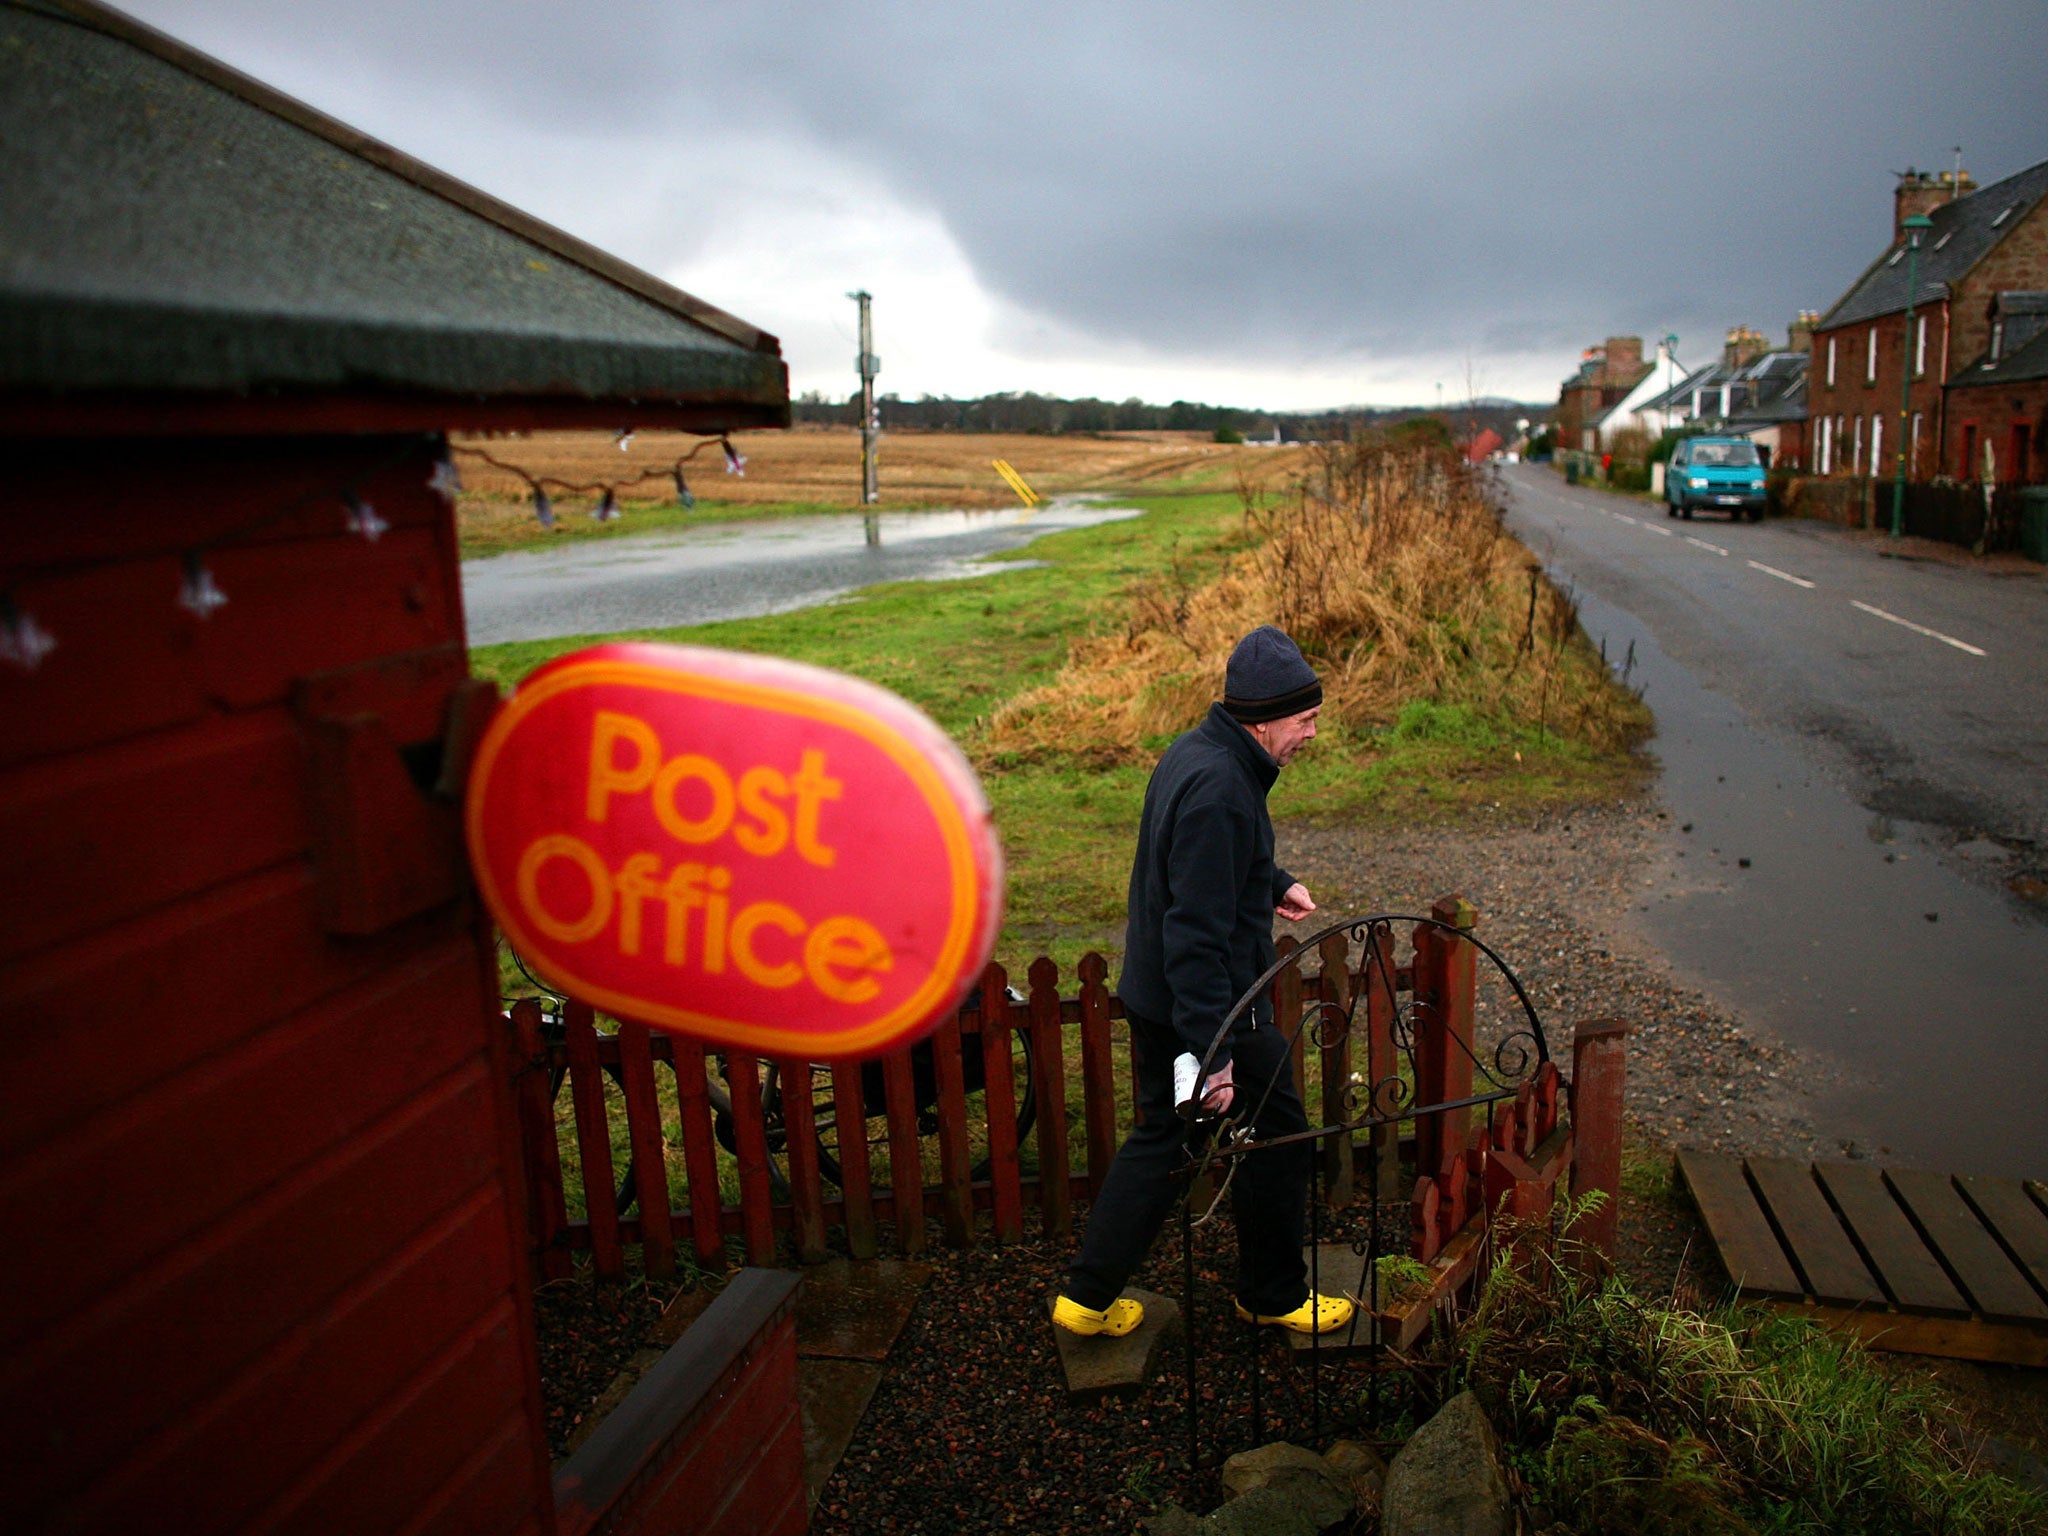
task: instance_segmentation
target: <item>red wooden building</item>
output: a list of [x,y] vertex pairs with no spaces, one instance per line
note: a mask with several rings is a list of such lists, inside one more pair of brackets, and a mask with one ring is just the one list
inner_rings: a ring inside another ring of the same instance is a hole
[[[705,431],[787,423],[787,378],[775,339],[109,11],[77,0],[1,10],[0,341],[0,943],[0,1225],[11,1241],[0,1296],[0,1523],[11,1531],[549,1531],[630,1526],[669,1500],[690,1500],[696,1529],[801,1529],[799,1430],[783,1383],[790,1281],[751,1276],[559,1491],[544,1438],[507,1055],[488,928],[472,896],[455,815],[464,740],[490,706],[468,680],[454,519],[432,480],[449,429],[656,425]],[[685,1413],[770,1404],[721,1436]],[[720,1500],[749,1478],[781,1501],[726,1510]],[[711,1389],[752,1373],[775,1390],[752,1398]],[[647,1496],[619,1522],[625,1489]]]

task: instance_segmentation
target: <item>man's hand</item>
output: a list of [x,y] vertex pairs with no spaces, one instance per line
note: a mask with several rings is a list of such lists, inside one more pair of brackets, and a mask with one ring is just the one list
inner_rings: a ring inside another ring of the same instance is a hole
[[1210,1075],[1205,1083],[1202,1101],[1204,1109],[1213,1114],[1223,1114],[1229,1110],[1234,1099],[1233,1062],[1226,1062],[1218,1071]]
[[1305,886],[1298,881],[1288,889],[1275,909],[1277,915],[1291,922],[1299,922],[1318,909]]

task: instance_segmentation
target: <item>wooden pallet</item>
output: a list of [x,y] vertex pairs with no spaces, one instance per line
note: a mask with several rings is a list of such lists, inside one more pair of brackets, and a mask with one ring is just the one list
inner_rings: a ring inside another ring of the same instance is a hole
[[1677,1154],[1677,1175],[1694,1200],[1724,1267],[1742,1294],[1856,1333],[1873,1348],[2048,1368],[2048,1187],[2037,1181],[1880,1168],[1867,1164],[1727,1156],[1684,1149]]

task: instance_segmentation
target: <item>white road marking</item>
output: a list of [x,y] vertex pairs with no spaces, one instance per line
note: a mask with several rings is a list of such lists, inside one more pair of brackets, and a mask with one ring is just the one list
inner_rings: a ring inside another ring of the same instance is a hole
[[1672,530],[1646,522],[1640,525],[1647,531],[1662,536],[1671,537],[1675,536]]
[[1807,589],[1814,589],[1815,583],[1754,560],[1745,562],[1751,567],[1774,577]]
[[1882,609],[1857,600],[1851,600],[1854,607],[1879,618],[1901,626],[1911,631],[1944,643],[1974,656],[1983,657],[1987,654],[1985,650],[1958,639],[1910,621]]
[[1637,519],[1631,516],[1616,512],[1613,515],[1623,522],[1632,523],[1636,523]]
[[1724,557],[1728,556],[1730,552],[1726,549],[1693,536],[1686,536],[1686,542]]

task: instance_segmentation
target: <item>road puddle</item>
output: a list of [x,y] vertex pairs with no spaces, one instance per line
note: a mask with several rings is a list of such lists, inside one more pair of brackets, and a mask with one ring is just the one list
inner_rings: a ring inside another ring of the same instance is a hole
[[[1839,1065],[1841,1081],[1821,1088],[1817,1117],[1881,1159],[1944,1169],[2048,1177],[2048,1118],[2040,1100],[2048,1075],[2048,928],[2020,913],[2011,899],[1948,868],[1939,829],[1883,812],[1827,778],[1795,743],[1755,729],[1740,710],[1669,658],[1634,616],[1582,592],[1577,598],[1587,632],[1656,712],[1661,801],[1670,815],[1658,860],[1634,914],[1642,937],[1695,983],[1793,1045]],[[1971,845],[1957,852],[1972,860],[1995,860],[1999,848]]]
[[866,586],[898,580],[958,580],[1026,567],[1032,562],[994,560],[1047,534],[1140,516],[1139,510],[1064,498],[1030,509],[822,515],[679,529],[500,555],[463,562],[462,577],[469,643],[475,645],[684,625],[786,612],[828,603]]

